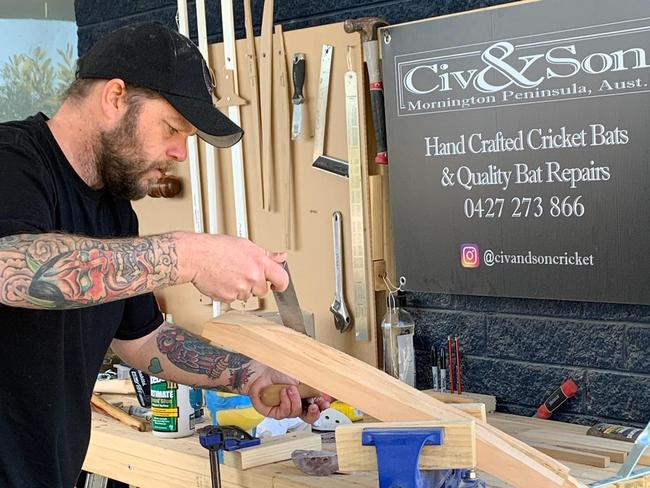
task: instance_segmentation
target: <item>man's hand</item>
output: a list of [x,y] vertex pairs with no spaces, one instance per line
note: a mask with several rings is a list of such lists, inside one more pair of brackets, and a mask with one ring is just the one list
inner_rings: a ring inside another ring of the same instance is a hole
[[281,391],[280,396],[280,405],[273,407],[268,407],[261,400],[260,396],[263,389],[268,386],[274,384],[298,385],[298,381],[284,374],[255,362],[257,367],[255,369],[261,372],[250,384],[244,393],[250,397],[254,407],[256,410],[267,417],[278,419],[294,417],[299,417],[309,424],[314,423],[320,416],[320,412],[328,407],[331,399],[327,394],[313,399],[309,402],[303,403],[296,386],[291,386]]
[[270,282],[274,290],[283,291],[288,285],[288,275],[281,265],[286,259],[286,254],[267,251],[247,239],[222,235],[178,233],[179,275],[183,277],[182,281],[191,281],[196,288],[206,295],[224,302],[239,300],[245,301],[252,296],[264,296],[268,291],[268,283]]

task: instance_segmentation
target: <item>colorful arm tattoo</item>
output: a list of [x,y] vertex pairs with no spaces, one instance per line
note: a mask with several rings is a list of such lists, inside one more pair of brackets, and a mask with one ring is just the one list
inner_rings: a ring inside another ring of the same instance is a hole
[[219,389],[224,386],[228,391],[241,393],[243,388],[248,382],[254,371],[251,365],[251,359],[245,356],[212,346],[204,340],[174,325],[168,325],[161,328],[157,336],[157,346],[160,352],[166,355],[171,363],[185,371],[206,376],[209,380],[202,386]]
[[177,276],[177,257],[175,240],[171,234],[139,238],[117,239],[100,239],[60,234],[27,234],[0,238],[0,302],[12,306],[30,308],[67,309],[84,307],[126,298],[147,292],[176,283]]

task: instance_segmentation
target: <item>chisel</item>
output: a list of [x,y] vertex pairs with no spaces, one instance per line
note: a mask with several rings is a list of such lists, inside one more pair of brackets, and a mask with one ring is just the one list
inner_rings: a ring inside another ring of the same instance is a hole
[[300,137],[302,133],[302,106],[304,102],[303,88],[305,76],[305,53],[295,53],[293,56],[293,63],[292,78],[294,87],[294,91],[292,97],[293,111],[292,122],[291,139],[294,140]]

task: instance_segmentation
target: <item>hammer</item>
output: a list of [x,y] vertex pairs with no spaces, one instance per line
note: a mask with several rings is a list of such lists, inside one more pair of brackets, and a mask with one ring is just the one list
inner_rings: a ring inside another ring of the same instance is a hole
[[349,19],[344,22],[344,29],[346,33],[360,32],[362,38],[364,53],[364,60],[367,67],[368,73],[373,122],[376,137],[377,153],[374,161],[379,164],[388,164],[386,137],[386,131],[384,111],[383,84],[379,62],[379,46],[377,38],[377,32],[378,28],[388,25],[386,21],[378,17],[363,17],[356,19]]

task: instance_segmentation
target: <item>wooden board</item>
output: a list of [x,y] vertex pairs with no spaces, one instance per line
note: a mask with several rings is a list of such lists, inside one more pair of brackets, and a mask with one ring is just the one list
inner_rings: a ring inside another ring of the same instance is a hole
[[442,402],[454,404],[455,403],[484,403],[487,414],[495,411],[496,407],[496,397],[492,395],[479,394],[477,393],[464,392],[460,395],[455,393],[443,393],[429,389],[430,390],[423,390],[423,392]]
[[536,449],[549,455],[555,459],[563,461],[567,461],[603,468],[610,466],[610,458],[604,455],[588,453],[574,449],[570,449],[542,443],[531,443],[530,445]]
[[345,425],[336,428],[336,447],[340,472],[347,472],[377,470],[377,461],[376,450],[374,446],[362,446],[361,441],[362,431],[367,428],[378,428],[441,427],[445,430],[443,444],[439,446],[425,446],[422,450],[419,460],[421,469],[470,468],[476,467],[476,445],[474,441],[475,427],[475,421],[454,421],[450,422],[436,421],[419,421],[415,422],[391,422]]
[[301,449],[310,450],[318,450],[322,449],[321,435],[309,432],[290,433],[289,434],[268,440],[257,446],[242,449],[235,451],[223,451],[223,460],[225,465],[238,469],[246,469],[286,460],[291,459],[291,453],[295,450]]
[[[252,315],[240,313],[228,313],[205,323],[201,335],[215,345],[237,351],[290,375],[305,383],[356,407],[375,418],[385,421],[428,420],[463,420],[472,419],[470,415],[438,401],[371,366],[328,346],[285,327],[279,326]],[[568,468],[549,457],[483,422],[477,422],[476,427],[478,462],[479,468],[519,488],[528,488],[532,486],[583,486],[568,475]]]
[[[84,465],[84,469],[142,488],[207,488],[211,487],[207,451],[199,445],[197,436],[178,439],[164,439],[155,437],[150,433],[137,432],[114,420],[99,414],[93,414],[92,431],[89,450]],[[222,479],[224,488],[303,488],[307,486],[314,488],[378,488],[377,472],[363,472],[325,477],[315,477],[302,474],[290,460],[241,471],[228,466],[222,466]],[[571,468],[571,474],[586,483],[604,479],[614,475],[620,466],[614,463],[608,468],[598,468],[567,462],[567,466]],[[518,424],[527,425],[533,419],[499,413],[488,416],[488,421],[504,424],[508,432],[519,431]],[[552,433],[573,432],[580,426],[558,422],[537,421],[536,431]],[[479,470],[478,474],[489,488],[511,488],[511,486]],[[127,404],[137,404],[134,396],[115,395],[105,395],[109,401]]]

